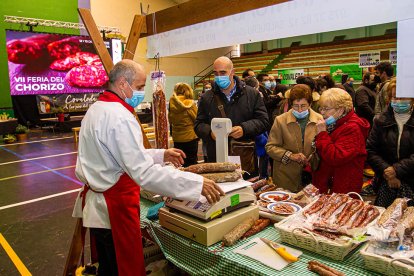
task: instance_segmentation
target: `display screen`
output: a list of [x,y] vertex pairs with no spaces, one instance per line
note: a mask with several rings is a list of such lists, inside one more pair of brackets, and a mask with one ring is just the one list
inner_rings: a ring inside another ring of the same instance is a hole
[[[79,36],[56,34],[50,34],[14,31],[6,30],[6,36],[11,96],[22,95],[69,94],[78,93],[94,93],[102,91],[106,86],[108,79],[106,72],[98,55],[97,55],[90,38],[86,36]],[[121,43],[113,43],[108,39],[105,44],[111,54],[115,52],[121,52],[121,49],[112,49],[112,47],[121,47]]]

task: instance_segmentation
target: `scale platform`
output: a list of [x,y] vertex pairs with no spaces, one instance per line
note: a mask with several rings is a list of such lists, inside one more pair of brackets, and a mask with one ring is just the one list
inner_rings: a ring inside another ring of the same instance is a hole
[[199,201],[187,201],[168,198],[166,201],[166,206],[197,218],[204,221],[209,221],[222,216],[233,211],[243,207],[248,206],[252,203],[256,203],[256,197],[252,188],[251,183],[243,180],[234,183],[229,185],[235,185],[236,189],[229,191],[226,190],[232,189],[225,185],[221,185],[226,194],[220,201],[212,205],[210,205],[207,201],[203,202]]
[[221,241],[224,235],[229,232],[236,226],[249,217],[250,217],[256,220],[259,218],[259,208],[254,204],[238,209],[219,218],[217,218],[208,222],[204,222],[189,215],[184,214],[167,207],[164,207],[159,210],[159,221],[161,225],[167,229],[204,245],[209,246],[219,241]]

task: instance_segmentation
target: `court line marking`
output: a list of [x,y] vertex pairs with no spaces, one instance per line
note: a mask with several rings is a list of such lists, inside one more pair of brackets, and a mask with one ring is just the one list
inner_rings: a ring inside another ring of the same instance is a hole
[[73,139],[73,136],[64,136],[66,137],[55,138],[47,139],[32,141],[17,143],[8,144],[0,145],[0,147],[6,147],[16,145],[30,144],[35,143],[51,141],[57,140],[68,139],[70,138]]
[[10,208],[28,204],[44,200],[60,196],[72,193],[77,192],[81,190],[81,188],[79,188],[77,189],[71,190],[46,196],[34,199],[21,202],[3,206],[0,207],[0,210],[4,210]]
[[2,234],[0,232],[0,243],[7,254],[17,269],[21,275],[26,276],[32,275],[20,259],[14,251],[10,245],[6,240]]
[[[57,171],[56,171],[53,169],[35,161],[28,161],[32,163],[48,170],[53,173],[62,177],[75,183],[80,186],[83,186],[84,184],[76,179],[73,178]],[[16,156],[21,159],[25,159],[23,158],[25,157],[9,149],[3,148],[5,147],[0,147],[0,149],[8,152]]]
[[38,174],[49,172],[51,172],[66,169],[76,167],[76,165],[72,165],[68,166],[58,168],[39,171],[26,174],[17,175],[3,178],[0,178],[0,181],[2,181],[17,178],[33,175]]
[[20,160],[12,161],[8,162],[0,163],[0,167],[2,165],[6,165],[10,164],[23,162],[36,160],[48,158],[54,157],[65,156],[63,155],[77,154],[77,151],[73,151],[75,152],[71,152],[65,153],[52,155],[37,157],[33,158],[29,158]]

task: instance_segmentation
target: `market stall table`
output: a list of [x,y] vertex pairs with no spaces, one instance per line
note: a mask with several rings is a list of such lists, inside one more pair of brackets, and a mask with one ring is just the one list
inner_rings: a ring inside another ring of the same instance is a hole
[[285,275],[291,275],[310,274],[311,272],[307,270],[307,265],[309,261],[316,260],[323,263],[348,275],[380,275],[365,269],[363,260],[359,252],[360,246],[350,254],[343,262],[335,261],[304,249],[288,245],[286,245],[303,251],[299,261],[291,264],[282,270],[278,271],[268,267],[257,261],[233,252],[233,250],[247,243],[252,239],[256,237],[263,237],[271,240],[280,242],[280,237],[273,225],[268,227],[263,231],[243,241],[239,241],[235,246],[221,248],[221,242],[209,247],[203,246],[189,239],[183,237],[164,228],[156,221],[149,221],[146,217],[148,208],[156,204],[143,198],[141,198],[141,219],[142,225],[147,225],[150,232],[160,246],[167,259],[183,270],[193,275],[272,275],[276,274]]
[[54,132],[55,128],[57,128],[61,131],[63,132],[67,132],[71,131],[73,127],[80,127],[82,119],[83,119],[84,115],[79,115],[75,116],[70,116],[70,120],[68,120],[61,122],[58,121],[58,118],[55,117],[51,118],[46,118],[40,119],[41,123],[41,128],[43,128],[46,126],[51,126]]
[[4,120],[0,121],[0,135],[10,134],[14,133],[18,124],[18,123],[17,119],[7,119],[9,120]]

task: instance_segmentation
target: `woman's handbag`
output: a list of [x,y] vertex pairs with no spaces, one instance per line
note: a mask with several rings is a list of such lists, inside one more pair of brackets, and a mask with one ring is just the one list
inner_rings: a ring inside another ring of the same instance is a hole
[[316,147],[315,141],[313,141],[311,146],[313,150],[311,156],[310,154],[310,158],[309,163],[312,171],[314,171],[318,170],[319,166],[321,160],[320,157],[317,152]]
[[256,158],[255,151],[255,142],[253,141],[239,141],[232,139],[231,138],[229,152],[231,156],[240,156],[241,166],[242,170],[243,170],[247,172],[252,173],[256,171],[256,161],[255,163]]

